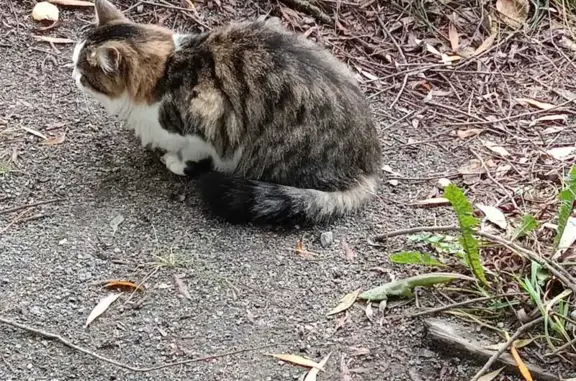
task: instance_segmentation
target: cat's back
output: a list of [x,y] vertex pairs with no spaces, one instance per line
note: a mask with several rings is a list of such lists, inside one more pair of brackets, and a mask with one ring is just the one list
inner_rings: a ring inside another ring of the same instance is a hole
[[275,76],[286,75],[291,81],[309,84],[314,83],[320,87],[323,82],[348,89],[359,93],[359,87],[353,75],[346,65],[338,60],[322,47],[300,35],[287,30],[281,25],[279,20],[273,18],[265,21],[261,20],[254,21],[236,22],[216,29],[207,36],[205,46],[212,55],[216,71],[224,77],[255,79],[272,76],[273,81]]

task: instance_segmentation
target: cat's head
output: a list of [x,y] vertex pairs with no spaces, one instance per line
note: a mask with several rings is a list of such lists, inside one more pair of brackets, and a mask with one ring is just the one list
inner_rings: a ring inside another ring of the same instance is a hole
[[80,89],[85,93],[97,99],[111,112],[115,113],[117,104],[128,99],[133,104],[151,103],[154,99],[154,89],[164,72],[165,63],[174,50],[173,33],[167,29],[148,24],[138,24],[127,19],[120,10],[107,0],[95,0],[96,23],[85,29],[82,37],[75,47],[73,55],[74,66],[73,77]]

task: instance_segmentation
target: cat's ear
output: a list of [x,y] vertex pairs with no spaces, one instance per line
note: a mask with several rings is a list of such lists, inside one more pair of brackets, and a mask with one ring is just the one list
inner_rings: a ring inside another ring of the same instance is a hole
[[96,61],[102,70],[107,74],[114,74],[118,72],[120,67],[121,59],[121,54],[119,50],[115,47],[100,46],[96,49],[95,54]]
[[105,25],[111,22],[121,20],[125,20],[125,18],[121,11],[117,8],[110,2],[107,0],[95,0],[95,7],[97,22],[99,26]]

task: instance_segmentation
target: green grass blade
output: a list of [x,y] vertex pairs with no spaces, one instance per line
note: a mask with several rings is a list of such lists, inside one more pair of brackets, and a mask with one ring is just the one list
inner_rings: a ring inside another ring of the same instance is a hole
[[559,195],[560,205],[558,219],[558,229],[554,244],[557,249],[567,224],[569,218],[572,212],[574,203],[576,199],[576,165],[571,168],[571,169],[565,183],[564,188]]
[[478,246],[478,242],[473,235],[473,228],[479,225],[479,220],[473,216],[473,211],[472,206],[462,190],[451,183],[444,191],[444,197],[449,200],[457,216],[461,234],[460,242],[465,251],[466,261],[475,277],[485,285],[488,284],[480,256]]

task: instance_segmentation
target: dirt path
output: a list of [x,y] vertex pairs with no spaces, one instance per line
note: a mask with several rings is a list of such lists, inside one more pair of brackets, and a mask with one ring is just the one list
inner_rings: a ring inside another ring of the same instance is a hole
[[[203,216],[193,192],[193,184],[169,174],[154,155],[145,151],[121,124],[105,115],[96,104],[82,98],[70,78],[71,45],[58,45],[57,50],[33,40],[28,1],[1,8],[0,121],[0,152],[3,165],[0,175],[0,209],[55,199],[60,201],[0,215],[0,315],[61,335],[100,354],[134,366],[145,367],[241,349],[267,348],[142,374],[132,373],[103,363],[51,341],[0,324],[0,380],[287,380],[297,380],[303,369],[281,363],[263,354],[268,352],[301,354],[318,360],[330,352],[334,353],[321,380],[341,380],[340,361],[344,355],[354,380],[464,380],[476,369],[458,360],[440,357],[426,348],[422,325],[409,319],[388,322],[378,311],[371,322],[360,305],[352,308],[347,319],[324,316],[348,292],[386,282],[404,270],[389,266],[386,256],[398,246],[378,250],[367,244],[367,237],[381,231],[450,221],[445,210],[408,208],[405,201],[426,198],[435,184],[406,181],[382,187],[378,198],[363,214],[327,227],[291,232],[230,226]],[[387,164],[407,177],[424,177],[432,173],[452,173],[471,156],[455,138],[440,141],[409,118],[388,129],[391,121],[406,114],[375,102]],[[86,318],[96,303],[108,293],[96,282],[107,279],[128,279],[146,284],[145,298],[137,292],[130,301],[122,296],[105,314],[84,330]],[[91,14],[78,11],[65,11],[58,35],[74,37],[80,18],[91,19]],[[66,138],[60,144],[48,145],[30,131]],[[315,256],[310,260],[293,252],[299,238]],[[334,237],[328,248],[320,245],[320,235],[329,231]],[[188,287],[189,299],[182,295],[176,276]],[[353,260],[346,260],[346,244],[357,254]],[[428,141],[434,144],[410,144],[414,141]],[[116,231],[110,226],[121,219]]]

